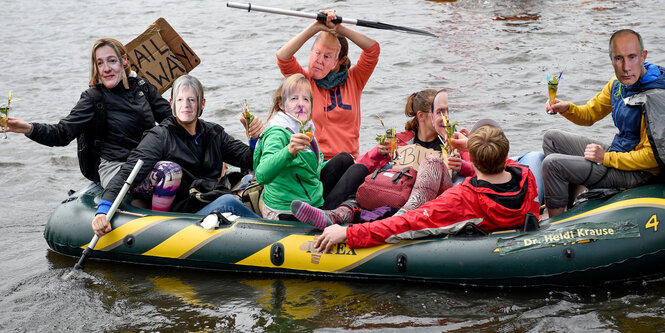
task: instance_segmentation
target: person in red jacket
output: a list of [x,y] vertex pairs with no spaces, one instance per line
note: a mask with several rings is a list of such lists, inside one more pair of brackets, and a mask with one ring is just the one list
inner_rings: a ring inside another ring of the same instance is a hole
[[539,204],[537,200],[537,190],[534,176],[528,168],[508,159],[509,143],[500,127],[489,125],[496,122],[489,120],[480,120],[484,126],[474,126],[467,144],[473,166],[476,172],[476,177],[468,178],[462,183],[448,190],[435,199],[401,216],[395,216],[381,220],[348,226],[332,225],[326,228],[314,245],[317,251],[328,252],[335,244],[347,241],[350,248],[363,248],[433,235],[454,233],[470,222],[487,232],[520,227],[523,223],[527,212],[539,216]]

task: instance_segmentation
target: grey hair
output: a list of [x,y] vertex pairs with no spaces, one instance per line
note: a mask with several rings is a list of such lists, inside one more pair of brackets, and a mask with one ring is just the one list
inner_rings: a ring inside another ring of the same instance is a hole
[[197,114],[197,118],[201,116],[202,112],[202,102],[204,98],[203,86],[200,81],[196,78],[190,75],[182,75],[176,79],[176,80],[173,84],[171,93],[172,105],[172,112],[175,117],[176,115],[176,110],[175,106],[177,93],[179,92],[181,88],[186,87],[192,88],[196,92],[197,98],[197,106],[198,110]]

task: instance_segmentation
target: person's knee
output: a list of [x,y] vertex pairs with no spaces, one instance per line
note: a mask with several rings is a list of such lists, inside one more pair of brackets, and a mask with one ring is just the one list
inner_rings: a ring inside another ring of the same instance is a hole
[[553,143],[556,139],[562,135],[563,131],[556,129],[549,129],[544,133],[543,137],[542,148],[544,152],[544,155],[548,155],[554,152],[555,146]]
[[443,169],[447,168],[447,167],[443,159],[437,156],[433,155],[429,155],[425,157],[425,159],[420,163],[420,167],[426,166],[427,167],[433,167],[441,169]]
[[235,195],[231,194],[223,194],[215,200],[215,204],[216,203],[220,205],[230,205],[236,202],[236,201],[240,202],[239,201]]
[[155,164],[154,169],[161,173],[166,177],[171,179],[180,178],[182,174],[182,168],[178,163],[170,161],[160,161]]
[[362,164],[358,163],[360,164],[354,164],[349,167],[349,170],[360,173],[369,173],[369,170],[366,165]]
[[531,151],[526,153],[525,154],[524,159],[527,161],[541,161],[545,158],[545,154],[543,152],[537,151]]
[[355,176],[352,178],[363,178],[369,174],[370,173],[368,167],[363,164],[353,164],[348,168],[346,172],[351,174]]
[[543,176],[547,175],[550,171],[552,168],[552,166],[556,159],[554,155],[548,155],[543,159],[542,164],[542,168]]
[[344,152],[338,154],[340,161],[341,164],[348,167],[349,166],[353,165],[355,162],[353,157],[351,154]]
[[561,135],[561,134],[565,132],[559,129],[548,129],[544,134],[543,139],[546,140],[546,139],[550,141]]

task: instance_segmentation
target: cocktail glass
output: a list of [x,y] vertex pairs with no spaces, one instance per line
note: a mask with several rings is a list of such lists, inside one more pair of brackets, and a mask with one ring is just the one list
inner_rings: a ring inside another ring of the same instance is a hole
[[0,106],[0,126],[2,127],[3,131],[4,139],[8,139],[7,132],[8,126],[7,122],[9,110],[12,99],[12,91],[9,91],[8,103],[5,105]]
[[2,127],[3,131],[3,138],[8,140],[7,131],[8,128],[7,121],[9,111],[9,107],[7,105],[3,105],[1,106],[0,107],[0,126]]
[[398,159],[398,156],[396,155],[397,149],[397,140],[396,136],[391,136],[389,140],[390,150],[390,155],[392,160]]
[[[560,80],[561,76],[561,72],[558,77],[554,76],[550,79],[549,73],[547,76],[548,92],[550,106],[554,105],[556,98],[558,88],[558,84]],[[548,111],[548,113],[553,114],[557,113]]]
[[254,117],[249,111],[248,104],[246,100],[244,101],[243,112],[243,117],[245,118],[247,125],[248,128],[254,118]]
[[305,128],[305,126],[304,126],[306,122],[301,122],[300,129],[300,131],[299,132],[308,136],[310,142],[310,146],[304,147],[306,148],[302,151],[308,152],[312,152],[311,146],[311,142],[313,138],[313,134],[311,130],[311,127]]
[[555,101],[558,87],[558,83],[555,77],[553,80],[548,82],[548,91],[549,95],[550,105],[553,105]]

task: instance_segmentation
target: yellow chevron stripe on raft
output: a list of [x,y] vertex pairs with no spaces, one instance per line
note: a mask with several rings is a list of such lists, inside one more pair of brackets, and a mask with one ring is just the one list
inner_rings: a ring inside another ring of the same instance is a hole
[[181,230],[155,247],[142,254],[144,255],[168,258],[185,258],[200,248],[214,239],[233,229],[233,227],[223,229],[219,229],[209,232],[197,225],[193,224]]
[[583,213],[560,220],[552,223],[552,224],[556,224],[577,219],[596,214],[608,212],[617,210],[622,209],[636,207],[653,207],[658,208],[665,209],[665,199],[659,198],[638,198],[625,200],[602,206],[598,208],[587,211]]
[[[158,223],[175,218],[176,217],[156,216],[146,216],[148,217],[143,217],[132,220],[114,229],[110,232],[101,237],[96,245],[95,250],[109,251],[121,244],[126,236],[131,234],[135,235],[139,234],[150,227]],[[86,248],[89,244],[85,244],[81,248]]]
[[270,252],[272,244],[268,246],[235,264],[262,267],[275,267],[290,269],[329,272],[338,272],[347,271],[363,263],[395,246],[401,246],[406,244],[388,244],[366,249],[350,249],[346,243],[341,243],[334,246],[330,253],[318,254],[312,254],[311,250],[314,240],[314,236],[310,235],[291,235],[284,238],[279,241],[284,247],[284,263],[280,266],[272,265]]

